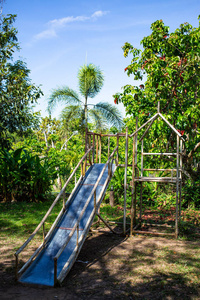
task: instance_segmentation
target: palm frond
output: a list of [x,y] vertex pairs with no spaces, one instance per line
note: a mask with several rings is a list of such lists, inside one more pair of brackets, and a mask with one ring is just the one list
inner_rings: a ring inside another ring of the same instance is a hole
[[94,106],[94,109],[99,110],[110,125],[113,126],[117,127],[119,130],[124,125],[122,116],[120,112],[116,107],[111,104],[107,102],[100,102]]
[[88,97],[93,98],[98,94],[101,89],[103,85],[104,79],[104,77],[100,68],[92,64],[88,64],[90,65],[85,65],[80,68],[78,74],[79,84],[79,88],[81,95],[82,95],[86,98]]
[[52,92],[52,93],[49,98],[48,105],[48,111],[51,112],[53,108],[54,108],[57,103],[58,102],[62,102],[68,104],[68,103],[73,104],[77,104],[79,105],[84,103],[79,99],[79,95],[73,90],[68,87],[64,87],[62,88],[54,89]]
[[91,109],[87,112],[89,112],[89,120],[90,118],[94,125],[94,127],[97,131],[102,132],[107,127],[107,123],[106,120],[100,111],[96,109]]

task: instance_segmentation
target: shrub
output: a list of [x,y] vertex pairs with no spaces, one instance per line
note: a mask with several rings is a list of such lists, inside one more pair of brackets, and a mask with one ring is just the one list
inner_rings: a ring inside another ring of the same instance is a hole
[[30,202],[33,201],[44,200],[47,194],[50,190],[52,182],[55,178],[55,168],[53,168],[47,158],[41,158],[37,155],[33,155],[25,149],[21,148],[13,151],[2,150],[0,153],[0,196],[4,202],[13,201],[26,201]]

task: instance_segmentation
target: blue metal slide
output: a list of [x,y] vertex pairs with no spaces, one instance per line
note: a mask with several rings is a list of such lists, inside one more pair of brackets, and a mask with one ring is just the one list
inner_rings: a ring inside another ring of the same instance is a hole
[[[84,177],[76,188],[66,210],[62,216],[45,246],[31,264],[20,277],[19,281],[23,283],[36,284],[51,286],[55,286],[55,265],[54,259],[59,251],[65,245],[67,238],[69,241],[57,261],[57,272],[56,277],[60,283],[70,270],[78,255],[92,223],[95,215],[95,210],[94,206],[95,200],[93,195],[90,200],[89,197],[100,175],[102,175],[100,179],[96,188],[96,193],[97,209],[100,204],[104,196],[110,180],[110,176],[108,180],[108,167],[105,168],[104,164],[93,164],[87,171]],[[69,236],[78,219],[80,221],[79,225],[72,235],[70,240]],[[85,205],[86,208],[81,218],[81,213],[83,209]],[[114,164],[112,167],[112,174],[116,168]],[[104,167],[106,170],[101,174]],[[86,201],[89,201],[87,205]]]

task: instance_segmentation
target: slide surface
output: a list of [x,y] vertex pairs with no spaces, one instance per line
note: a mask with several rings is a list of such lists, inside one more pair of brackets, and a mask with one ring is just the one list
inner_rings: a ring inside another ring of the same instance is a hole
[[[45,247],[22,275],[19,280],[19,281],[23,283],[47,285],[48,286],[54,286],[54,258],[55,256],[66,240],[78,218],[105,164],[94,164],[89,168],[80,184],[77,187],[68,207],[58,223],[55,229]],[[67,246],[59,258],[57,264],[57,274],[59,277],[59,274],[67,262],[69,262],[69,258],[76,248],[77,236],[77,231],[75,231]],[[85,239],[87,235],[90,225],[88,221],[94,209],[94,198],[92,197],[80,222],[79,229],[79,241],[81,237]],[[96,199],[98,199],[108,175],[108,170],[107,167],[96,189]],[[69,269],[74,265],[69,263],[68,267]]]

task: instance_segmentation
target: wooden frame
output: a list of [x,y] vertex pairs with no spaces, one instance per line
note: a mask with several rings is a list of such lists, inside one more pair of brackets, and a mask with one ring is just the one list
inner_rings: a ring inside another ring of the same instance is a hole
[[[177,239],[179,230],[178,225],[180,221],[181,217],[181,198],[182,176],[182,145],[183,139],[180,133],[175,129],[173,125],[170,124],[160,112],[160,101],[158,104],[158,112],[144,124],[138,129],[136,124],[136,131],[129,136],[133,138],[133,154],[132,173],[133,171],[132,180],[132,193],[131,216],[131,225],[130,232],[132,235],[134,231],[135,233],[135,228],[132,227],[136,225],[136,192],[137,184],[140,183],[140,217],[139,219],[141,223],[142,211],[142,196],[143,182],[153,182],[172,183],[176,184],[176,204],[175,227],[175,236]],[[143,141],[146,135],[154,122],[157,118],[161,118],[171,129],[176,135],[177,139],[176,149],[176,153],[165,153],[159,152],[161,153],[144,152],[143,145]],[[144,168],[144,157],[149,155],[164,156],[172,156],[176,157],[176,167],[173,169],[160,169],[158,168],[154,169],[150,169]],[[146,126],[148,124],[149,124],[147,128],[138,142],[141,142],[141,172],[140,176],[135,176],[135,169],[137,166],[137,153],[135,150],[137,146],[137,142],[135,138],[140,130]],[[162,171],[171,171],[171,177],[147,177],[143,175],[143,171],[155,171],[153,172]],[[174,178],[173,173],[176,170],[176,175]]]

